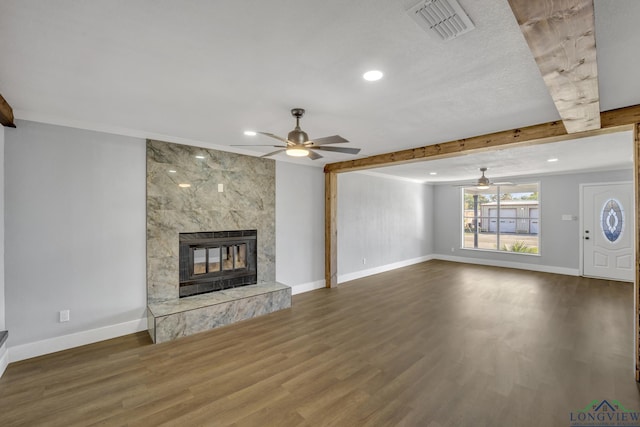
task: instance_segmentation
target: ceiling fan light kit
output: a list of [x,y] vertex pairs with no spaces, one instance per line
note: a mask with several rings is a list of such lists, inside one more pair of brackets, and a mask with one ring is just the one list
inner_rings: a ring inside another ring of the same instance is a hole
[[459,187],[468,188],[475,187],[476,190],[487,190],[491,188],[491,186],[508,186],[515,185],[511,182],[492,182],[489,178],[484,175],[488,168],[485,167],[481,167],[480,170],[482,174],[475,182],[455,186]]
[[[310,140],[307,133],[300,128],[300,120],[306,112],[301,108],[295,108],[291,110],[292,116],[296,118],[296,125],[294,129],[287,134],[287,139],[268,132],[255,132],[258,134],[264,135],[279,141],[285,144],[272,146],[280,149],[266,154],[260,157],[268,157],[280,153],[284,151],[287,155],[295,157],[308,157],[312,160],[316,160],[323,157],[314,150],[320,150],[351,154],[359,154],[360,148],[326,147],[323,146],[329,144],[346,143],[350,141],[338,135],[329,136]],[[255,145],[236,145],[233,146],[257,146]],[[260,147],[265,145],[256,145]]]
[[286,150],[286,154],[293,157],[305,157],[309,155],[309,150],[303,147],[293,147],[291,148],[287,148]]
[[482,173],[482,175],[478,180],[476,186],[477,189],[481,190],[485,190],[490,188],[490,181],[485,175],[485,171],[487,170],[486,166],[479,169]]

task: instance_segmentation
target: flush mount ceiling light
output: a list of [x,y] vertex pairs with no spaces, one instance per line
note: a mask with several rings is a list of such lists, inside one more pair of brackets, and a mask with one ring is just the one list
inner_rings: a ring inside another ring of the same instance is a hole
[[435,176],[436,174],[437,176],[437,172],[430,172],[429,175]]
[[546,161],[548,162],[556,162],[560,159],[556,158],[551,158]]
[[448,41],[474,29],[475,27],[471,20],[456,0],[422,0],[406,11],[425,31],[442,41]]
[[377,70],[371,70],[369,71],[368,71],[363,74],[363,78],[368,81],[376,81],[380,80],[383,76],[384,75],[381,71]]
[[244,135],[249,136],[256,136],[257,134],[257,132],[249,130],[245,131],[244,130]]

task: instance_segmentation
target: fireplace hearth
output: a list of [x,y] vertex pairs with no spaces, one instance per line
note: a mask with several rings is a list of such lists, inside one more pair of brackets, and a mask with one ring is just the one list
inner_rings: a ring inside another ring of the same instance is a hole
[[223,231],[184,233],[179,233],[179,298],[248,285],[257,284],[257,230],[238,230],[234,231]]

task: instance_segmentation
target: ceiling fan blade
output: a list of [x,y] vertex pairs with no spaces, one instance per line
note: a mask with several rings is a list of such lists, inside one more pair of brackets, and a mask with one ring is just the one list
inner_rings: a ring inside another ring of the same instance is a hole
[[[471,182],[467,184],[451,184],[453,185],[451,186],[463,188],[461,187],[466,187],[470,188],[479,186],[477,182]],[[496,185],[505,186],[511,186],[518,185],[511,182],[492,182],[488,184],[491,186],[498,186]]]
[[273,138],[285,143],[287,145],[293,145],[293,143],[289,141],[285,138],[275,135],[271,133],[265,132],[256,132],[259,134]]
[[286,146],[278,145],[271,145],[273,146],[261,144],[260,145],[256,144],[232,144],[229,146],[234,146],[243,147],[241,146],[248,147],[271,147],[282,148],[286,148]]
[[330,136],[314,139],[308,142],[316,146],[321,145],[333,144],[340,143],[344,143],[349,142],[349,141],[342,137],[338,135],[332,135],[334,136]]
[[308,157],[312,160],[316,160],[322,158],[323,156],[315,152],[311,149],[309,151]]
[[282,148],[282,149],[271,152],[267,154],[265,154],[259,157],[268,157],[277,154],[281,152],[286,151],[286,148]]
[[359,148],[337,147],[311,146],[307,148],[317,149],[315,150],[321,150],[351,154],[357,154],[359,153],[361,149]]

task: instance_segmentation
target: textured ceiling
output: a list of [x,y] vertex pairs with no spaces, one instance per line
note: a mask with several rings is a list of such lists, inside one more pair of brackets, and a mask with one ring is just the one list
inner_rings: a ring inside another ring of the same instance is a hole
[[[475,182],[480,176],[479,168],[484,167],[488,168],[486,175],[494,181],[499,178],[515,178],[528,175],[540,175],[601,170],[633,169],[633,137],[631,131],[611,134],[589,137],[561,142],[549,143],[497,150],[402,165],[371,169],[372,173],[400,177],[414,181],[434,183],[460,181]],[[558,159],[550,163],[548,159]]]
[[[284,135],[295,125],[288,110],[297,106],[308,110],[301,127],[312,137],[340,134],[352,142],[346,146],[361,147],[361,157],[555,120],[559,117],[506,0],[459,0],[477,28],[449,42],[440,42],[425,32],[404,11],[414,0],[349,0],[192,1],[115,0],[99,2],[28,0],[2,0],[0,8],[0,92],[12,106],[17,118],[155,138],[257,155],[273,151],[270,147],[250,149],[228,147],[232,144],[272,143],[263,137],[245,137],[242,132],[248,128]],[[640,103],[640,55],[635,54],[640,43],[640,1],[630,0],[596,0],[596,32],[601,108],[606,110]],[[297,159],[301,164],[316,165],[354,158],[343,154],[328,153],[322,160]],[[382,80],[372,84],[361,79],[362,72],[376,68],[386,73]],[[276,159],[291,160],[281,153]]]

